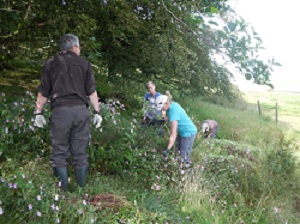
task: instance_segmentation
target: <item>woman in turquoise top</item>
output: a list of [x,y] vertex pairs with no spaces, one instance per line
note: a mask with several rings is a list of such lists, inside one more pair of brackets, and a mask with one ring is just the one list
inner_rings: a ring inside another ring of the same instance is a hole
[[[171,131],[170,136],[168,143],[167,148],[164,152],[165,158],[170,148],[175,144],[176,138],[178,145],[178,149],[180,153],[182,163],[185,162],[187,168],[190,166],[190,156],[192,149],[193,144],[197,133],[197,129],[193,122],[188,116],[183,108],[177,103],[172,101],[172,96],[168,90],[165,95],[161,95],[156,98],[156,109],[166,111],[166,113],[170,122],[170,127]],[[176,135],[178,131],[178,136]]]

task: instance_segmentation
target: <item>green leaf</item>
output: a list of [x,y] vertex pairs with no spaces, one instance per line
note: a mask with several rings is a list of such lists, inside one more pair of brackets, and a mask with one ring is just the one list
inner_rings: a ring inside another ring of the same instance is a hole
[[218,26],[219,24],[214,21],[209,21],[208,23]]
[[210,12],[213,13],[218,13],[220,11],[218,9],[212,6],[210,8]]
[[237,24],[236,24],[232,22],[228,22],[227,25],[228,27],[231,32],[235,31]]
[[246,73],[245,76],[247,80],[251,80],[252,76],[250,73]]

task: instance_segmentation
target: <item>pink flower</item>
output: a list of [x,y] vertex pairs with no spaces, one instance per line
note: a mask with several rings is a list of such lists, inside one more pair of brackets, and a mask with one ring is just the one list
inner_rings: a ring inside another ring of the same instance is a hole
[[30,210],[32,210],[32,205],[30,203],[28,206],[29,211]]
[[40,211],[37,211],[36,214],[38,217],[41,217],[42,215]]
[[82,209],[79,209],[78,212],[80,214],[84,213],[83,212]]
[[17,183],[14,183],[13,188],[16,189],[17,189]]
[[9,188],[12,188],[13,186],[11,182],[9,182],[8,185]]

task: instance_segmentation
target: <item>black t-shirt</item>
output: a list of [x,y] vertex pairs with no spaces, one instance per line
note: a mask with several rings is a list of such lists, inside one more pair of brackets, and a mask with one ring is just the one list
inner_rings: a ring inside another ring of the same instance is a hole
[[46,62],[43,67],[41,80],[41,84],[38,88],[38,92],[39,92],[45,97],[50,98],[51,102],[51,108],[63,106],[82,105],[88,105],[88,101],[87,96],[91,95],[96,89],[95,78],[91,66],[90,62],[82,58],[76,54],[70,51],[63,51],[58,55],[53,57]]

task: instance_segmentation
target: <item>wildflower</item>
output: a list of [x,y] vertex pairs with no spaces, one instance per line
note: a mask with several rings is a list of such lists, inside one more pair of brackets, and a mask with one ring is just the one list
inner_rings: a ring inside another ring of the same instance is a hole
[[56,200],[54,201],[58,201],[59,199],[59,195],[56,194],[54,199]]
[[275,213],[278,213],[278,209],[279,210],[276,206],[274,209]]
[[9,188],[12,188],[13,186],[11,182],[9,182],[8,185]]
[[32,205],[30,203],[28,206],[28,210],[32,210]]
[[16,189],[17,189],[17,183],[14,183],[13,188]]
[[56,222],[56,223],[60,223],[60,221],[57,217]]
[[55,205],[53,204],[50,206],[52,210],[55,210]]
[[2,176],[1,178],[1,182],[4,183],[5,181],[5,180]]
[[0,208],[0,214],[1,216],[4,212],[1,206]]
[[59,180],[58,185],[58,187],[61,187],[61,182]]
[[8,134],[8,128],[6,126],[5,130],[5,134]]
[[86,206],[87,204],[85,200],[83,200],[83,205]]
[[3,92],[0,94],[3,96],[5,96],[5,93]]
[[82,209],[79,209],[78,212],[80,214],[84,213],[83,212]]
[[36,214],[38,217],[41,217],[42,215],[40,211],[37,211]]
[[23,180],[25,177],[25,175],[23,173],[22,176]]
[[102,132],[102,128],[100,128],[100,132]]
[[93,223],[96,221],[96,218],[91,218],[90,222]]
[[37,200],[41,201],[39,200],[41,200],[41,196],[39,194],[37,197]]
[[57,206],[55,206],[55,210],[58,211],[59,211],[59,207]]
[[19,104],[17,102],[13,102],[13,105],[16,106]]

